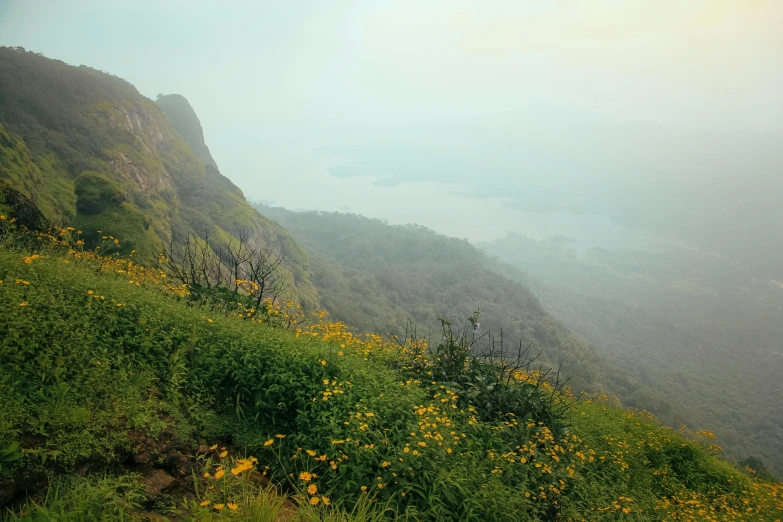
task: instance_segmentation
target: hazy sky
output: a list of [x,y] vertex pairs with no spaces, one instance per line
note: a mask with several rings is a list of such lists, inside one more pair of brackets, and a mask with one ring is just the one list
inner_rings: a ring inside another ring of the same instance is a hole
[[157,93],[178,93],[187,97],[200,117],[208,144],[222,171],[251,197],[293,208],[346,209],[396,222],[417,222],[459,237],[485,240],[511,229],[537,237],[566,232],[587,243],[602,244],[654,236],[700,244],[732,254],[783,258],[783,151],[783,0],[487,1],[303,1],[297,2],[157,0],[0,0],[0,45],[18,45],[76,65],[84,64],[122,76],[153,100]]

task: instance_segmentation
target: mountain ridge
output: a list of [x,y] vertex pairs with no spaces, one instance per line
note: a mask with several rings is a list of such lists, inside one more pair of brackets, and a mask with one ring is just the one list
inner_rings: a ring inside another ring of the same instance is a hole
[[126,80],[85,66],[75,67],[17,48],[0,48],[0,179],[32,199],[50,220],[80,228],[91,238],[97,229],[122,239],[121,248],[126,253],[133,250],[150,259],[172,244],[182,243],[190,234],[222,243],[233,241],[245,233],[249,247],[281,251],[297,297],[309,306],[317,303],[317,293],[310,282],[307,254],[279,225],[261,215],[247,203],[241,190],[221,174],[203,139],[203,129],[185,97],[174,95],[162,97],[160,105],[143,96]]

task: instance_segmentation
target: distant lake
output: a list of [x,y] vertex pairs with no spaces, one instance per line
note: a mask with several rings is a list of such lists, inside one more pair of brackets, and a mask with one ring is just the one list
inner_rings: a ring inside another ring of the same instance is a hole
[[377,178],[366,176],[338,177],[330,174],[329,165],[314,163],[311,158],[290,158],[282,163],[278,155],[272,162],[282,172],[274,177],[278,182],[264,181],[263,185],[245,182],[243,188],[248,198],[260,200],[293,210],[314,210],[348,212],[384,220],[392,224],[414,223],[425,226],[445,235],[476,241],[492,240],[512,230],[538,240],[557,235],[565,235],[575,239],[575,248],[587,248],[597,246],[609,248],[647,248],[664,241],[660,238],[613,223],[608,217],[594,214],[575,215],[565,211],[546,213],[530,212],[511,208],[503,198],[484,198],[471,196],[472,186],[432,182],[404,183],[392,186],[377,184]]

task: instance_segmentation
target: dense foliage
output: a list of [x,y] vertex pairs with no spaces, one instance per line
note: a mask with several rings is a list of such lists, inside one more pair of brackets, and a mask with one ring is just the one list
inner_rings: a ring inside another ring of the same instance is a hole
[[542,352],[540,362],[561,368],[571,379],[571,385],[578,390],[604,391],[606,361],[601,360],[594,348],[579,340],[543,309],[538,300],[527,288],[491,269],[491,259],[466,241],[447,237],[419,225],[391,226],[382,221],[349,214],[314,212],[295,212],[257,205],[262,212],[280,222],[308,251],[311,261],[312,279],[322,297],[322,306],[335,317],[363,331],[379,331],[399,334],[411,322],[423,329],[435,324],[440,317],[455,320],[467,317],[476,309],[481,311],[481,331],[491,331],[498,337],[502,332],[505,348],[514,351],[520,346],[530,346],[534,353]]
[[783,367],[783,312],[783,289],[778,282],[754,276],[748,269],[713,254],[673,247],[656,252],[592,250],[579,254],[562,238],[539,242],[517,235],[512,235],[480,246],[523,272],[498,263],[498,269],[534,290],[545,306],[572,330],[601,347],[605,356],[622,369],[610,382],[629,405],[643,405],[671,425],[683,420],[693,427],[714,430],[728,453],[740,461],[755,455],[756,470],[766,466],[783,475],[783,383],[780,377]]
[[0,374],[0,442],[25,457],[2,464],[3,475],[19,482],[42,471],[64,475],[85,467],[91,473],[121,464],[141,434],[149,441],[161,438],[195,446],[210,441],[225,441],[246,454],[232,458],[219,442],[205,452],[193,472],[193,495],[164,506],[146,504],[131,474],[123,484],[76,481],[69,493],[55,494],[40,509],[28,504],[25,510],[70,509],[95,516],[130,517],[136,507],[179,511],[197,519],[242,517],[242,510],[260,509],[248,474],[260,470],[326,516],[333,507],[349,509],[364,502],[419,520],[777,520],[783,513],[780,485],[746,476],[711,454],[719,451],[708,434],[679,434],[659,427],[648,414],[620,410],[600,400],[578,401],[530,367],[498,364],[484,357],[493,347],[488,338],[474,335],[475,314],[465,329],[454,333],[445,321],[431,350],[422,338],[387,340],[375,335],[356,337],[341,323],[327,323],[321,313],[290,331],[274,318],[290,312],[284,307],[270,307],[268,317],[247,321],[241,310],[194,306],[155,269],[135,264],[131,259],[82,250],[71,230],[55,234],[7,240],[0,253],[0,356],[4,362]]

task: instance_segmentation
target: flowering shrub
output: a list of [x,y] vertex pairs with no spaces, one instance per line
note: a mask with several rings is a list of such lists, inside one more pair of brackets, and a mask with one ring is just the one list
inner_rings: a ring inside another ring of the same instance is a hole
[[170,429],[186,444],[206,439],[229,441],[248,456],[232,456],[219,445],[200,460],[204,467],[194,479],[195,496],[186,507],[201,517],[250,517],[262,478],[295,495],[305,505],[327,516],[335,507],[349,510],[368,501],[390,510],[389,514],[428,520],[777,520],[783,512],[782,486],[747,475],[714,456],[719,450],[709,433],[678,432],[660,427],[648,413],[621,410],[600,397],[578,400],[540,370],[499,356],[490,337],[473,336],[472,324],[457,336],[444,324],[446,339],[436,344],[420,338],[390,339],[375,335],[359,335],[322,312],[308,314],[289,304],[271,301],[263,313],[248,320],[242,307],[221,308],[189,302],[161,271],[109,252],[114,240],[107,236],[105,250],[83,249],[77,230],[26,239],[25,249],[13,245],[0,249],[0,396],[0,449],[17,441],[25,457],[9,463],[10,473],[37,468],[72,470],[90,461],[116,465],[130,446],[130,432],[142,432],[153,438]]

